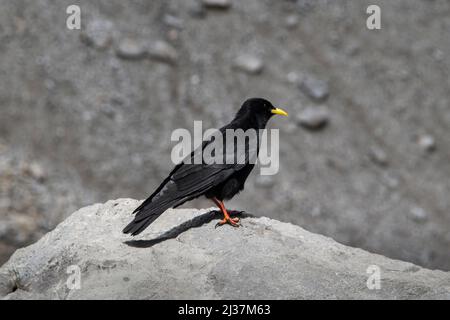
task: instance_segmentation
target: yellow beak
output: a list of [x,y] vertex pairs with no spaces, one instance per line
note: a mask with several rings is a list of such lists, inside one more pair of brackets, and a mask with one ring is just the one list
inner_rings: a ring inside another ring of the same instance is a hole
[[284,116],[288,116],[288,113],[285,111],[279,108],[275,108],[277,109],[273,109],[272,108],[271,113]]

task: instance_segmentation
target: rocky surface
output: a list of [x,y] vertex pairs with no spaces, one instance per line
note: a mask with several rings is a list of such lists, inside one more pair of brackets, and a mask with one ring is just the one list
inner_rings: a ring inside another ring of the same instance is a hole
[[[140,202],[130,199],[120,199],[83,208],[76,212],[36,243],[26,248],[18,250],[0,270],[0,297],[6,299],[450,299],[450,273],[427,270],[409,263],[388,259],[382,256],[342,245],[329,238],[306,231],[300,227],[263,217],[258,218],[247,215],[242,218],[242,227],[236,228],[225,226],[215,229],[214,224],[219,217],[209,210],[184,209],[170,210],[163,215],[142,234],[133,239],[121,233],[121,229],[131,218],[130,213]],[[379,270],[380,278],[379,286],[370,278],[374,270]]]
[[[0,265],[14,249],[37,239],[76,209],[87,204],[120,197],[145,198],[172,168],[170,134],[176,128],[192,129],[194,120],[204,120],[204,128],[218,127],[228,122],[244,99],[251,96],[264,96],[289,112],[290,118],[271,120],[271,127],[280,128],[280,172],[265,184],[252,173],[243,193],[230,202],[230,206],[261,214],[261,207],[270,218],[293,223],[311,231],[330,236],[340,242],[429,267],[450,270],[450,182],[450,140],[448,136],[450,125],[450,53],[448,34],[450,2],[417,0],[377,1],[382,11],[382,29],[370,31],[366,27],[366,9],[373,1],[318,0],[246,1],[162,0],[81,0],[82,30],[66,30],[66,8],[75,2],[67,0],[0,1],[0,130],[1,158],[10,159],[0,170],[0,226],[8,225],[0,237]],[[329,124],[319,130],[307,130],[297,124],[296,117],[305,107],[324,105],[329,109]],[[263,63],[263,71],[255,74],[242,71],[234,65],[240,55],[249,55]],[[21,171],[17,163],[37,163],[45,174],[43,181],[38,170]],[[17,242],[14,235],[24,232],[30,240]],[[210,203],[196,202],[188,206],[208,207]],[[126,38],[136,43],[126,47]]]
[[81,189],[79,181],[73,180],[70,185],[63,183],[60,176],[50,172],[41,162],[14,151],[0,143],[0,266],[19,247],[28,245],[36,241],[44,234],[51,230],[69,214],[68,210],[75,210],[74,204],[82,198],[94,200]]

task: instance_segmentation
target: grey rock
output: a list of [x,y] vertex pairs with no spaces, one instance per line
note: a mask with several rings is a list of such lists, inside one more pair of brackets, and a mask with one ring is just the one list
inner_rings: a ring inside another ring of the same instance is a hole
[[167,42],[160,40],[154,42],[149,46],[148,50],[148,54],[151,59],[157,60],[163,62],[170,63],[174,63],[177,59],[177,52],[175,48]]
[[329,96],[329,86],[328,82],[317,78],[311,75],[304,75],[300,83],[300,87],[303,92],[312,99],[316,101],[322,101],[326,100]]
[[428,219],[428,215],[426,211],[423,208],[419,207],[412,207],[410,211],[410,215],[411,219],[419,223],[423,223],[424,222]]
[[170,27],[178,29],[182,29],[183,27],[183,20],[173,15],[166,14],[163,19],[165,24]]
[[236,58],[234,65],[237,69],[246,73],[254,75],[259,74],[263,71],[264,64],[262,60],[258,57],[253,55],[243,54]]
[[123,59],[136,60],[140,59],[145,58],[146,54],[146,50],[145,45],[141,42],[134,39],[129,38],[125,38],[120,41],[116,50],[117,56]]
[[46,172],[41,164],[34,162],[33,162],[25,164],[23,170],[24,174],[28,175],[35,179],[39,181],[44,181],[47,176],[47,172]]
[[96,19],[86,24],[88,25],[84,28],[81,34],[81,38],[86,44],[94,47],[98,49],[103,49],[112,43],[114,30],[112,21],[100,19]]
[[202,2],[203,6],[207,8],[220,9],[228,9],[230,8],[232,4],[230,0],[202,0]]
[[197,1],[196,1],[190,6],[188,11],[191,17],[199,19],[202,19],[206,17],[207,13],[205,8],[202,4]]
[[385,166],[388,165],[388,157],[386,153],[381,147],[377,146],[373,146],[370,148],[369,155],[371,160],[375,163],[381,166]]
[[[26,248],[18,250],[0,270],[0,297],[6,299],[337,299],[450,299],[450,273],[424,269],[409,263],[393,260],[358,249],[342,245],[329,238],[306,231],[300,227],[266,218],[243,217],[240,229],[224,226],[215,230],[216,219],[211,220],[210,209],[197,210],[187,209],[169,210],[136,239],[121,233],[122,228],[132,217],[130,213],[140,202],[130,199],[120,199],[83,208],[76,212],[36,243]],[[369,265],[380,268],[380,289],[372,290],[367,287]],[[73,280],[79,271],[79,287]],[[165,241],[156,241],[164,236],[169,236]]]
[[330,116],[327,108],[323,106],[312,106],[306,108],[300,112],[297,116],[297,120],[300,125],[308,129],[313,130],[317,130],[323,128],[329,121]]
[[395,189],[399,187],[400,183],[399,179],[397,176],[386,172],[382,176],[383,181],[385,184],[387,186],[392,189]]
[[298,83],[300,78],[298,74],[298,73],[292,71],[287,74],[286,78],[289,83],[296,84]]
[[441,49],[437,48],[434,50],[433,51],[432,55],[435,60],[439,62],[443,60],[445,58],[445,54],[444,53]]
[[288,29],[292,29],[296,27],[298,25],[299,21],[299,19],[298,15],[294,14],[287,16],[285,20],[285,24]]
[[348,54],[350,56],[355,56],[359,54],[361,50],[361,44],[357,41],[349,41],[349,43],[347,47],[345,48],[346,54]]
[[297,0],[299,1],[295,1],[299,11],[304,14],[307,13],[313,9],[318,3],[318,1],[314,0]]
[[417,143],[422,149],[423,150],[427,152],[431,152],[435,150],[436,146],[435,139],[432,135],[426,134],[422,134],[424,135],[420,135],[417,140]]

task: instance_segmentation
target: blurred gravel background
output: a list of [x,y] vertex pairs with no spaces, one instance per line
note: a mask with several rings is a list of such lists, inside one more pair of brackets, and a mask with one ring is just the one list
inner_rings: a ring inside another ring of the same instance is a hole
[[[280,128],[280,173],[272,177],[259,177],[256,169],[247,183],[245,192],[231,201],[227,206],[301,225],[308,230],[331,236],[339,242],[432,268],[450,270],[450,142],[449,59],[450,3],[445,0],[351,1],[187,0],[79,1],[23,0],[0,0],[0,265],[17,248],[35,241],[80,206],[122,197],[145,199],[170,170],[171,131],[180,127],[192,129],[194,120],[204,120],[204,128],[218,127],[228,122],[247,97],[262,96],[290,112],[290,118],[274,118],[270,126]],[[366,9],[369,4],[378,4],[382,11],[382,30],[366,29]],[[81,5],[82,30],[66,29],[66,7],[71,4]],[[211,206],[203,200],[187,206]]]

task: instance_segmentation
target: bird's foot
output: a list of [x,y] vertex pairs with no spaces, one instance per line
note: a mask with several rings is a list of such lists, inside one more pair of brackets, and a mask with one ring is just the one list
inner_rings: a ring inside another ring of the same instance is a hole
[[215,228],[216,228],[225,224],[229,224],[234,227],[238,227],[240,226],[239,221],[240,223],[240,219],[239,218],[235,218],[225,217],[225,218],[218,222],[215,226]]

